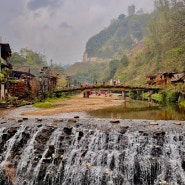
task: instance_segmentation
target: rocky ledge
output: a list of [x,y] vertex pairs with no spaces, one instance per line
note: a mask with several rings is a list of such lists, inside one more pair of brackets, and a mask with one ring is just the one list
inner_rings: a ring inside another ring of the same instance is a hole
[[84,118],[75,115],[73,118],[63,118],[59,119],[51,118],[29,118],[25,117],[19,118],[2,118],[0,122],[0,163],[10,162],[16,171],[15,180],[11,181],[9,173],[5,170],[1,170],[0,179],[5,179],[0,185],[6,185],[11,184],[18,185],[18,179],[23,179],[21,182],[25,184],[44,185],[77,184],[81,185],[92,184],[135,184],[139,185],[148,184],[172,184],[184,182],[185,176],[185,121],[160,121],[138,120],[119,120]]

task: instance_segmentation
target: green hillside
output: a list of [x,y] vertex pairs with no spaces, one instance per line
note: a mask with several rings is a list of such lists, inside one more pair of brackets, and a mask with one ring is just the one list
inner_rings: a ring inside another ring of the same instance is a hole
[[92,82],[95,80],[109,82],[110,79],[119,79],[122,84],[139,84],[144,85],[146,75],[153,74],[157,72],[180,72],[185,71],[185,22],[184,24],[185,16],[185,2],[182,0],[177,1],[171,0],[155,0],[156,8],[154,12],[150,14],[136,15],[126,17],[123,15],[114,21],[105,29],[98,34],[89,39],[86,46],[86,51],[89,58],[96,58],[98,62],[83,62],[73,65],[69,68],[68,73],[71,77],[83,82],[89,79],[94,79],[90,81]]
[[133,15],[127,17],[123,14],[118,17],[118,19],[114,19],[109,26],[96,35],[89,39],[86,45],[86,52],[88,56],[88,58],[96,57],[101,59],[109,59],[109,58],[113,59],[118,58],[122,56],[124,52],[132,48],[138,41],[142,40],[145,34],[145,30],[148,23],[151,19],[152,18],[152,14]]

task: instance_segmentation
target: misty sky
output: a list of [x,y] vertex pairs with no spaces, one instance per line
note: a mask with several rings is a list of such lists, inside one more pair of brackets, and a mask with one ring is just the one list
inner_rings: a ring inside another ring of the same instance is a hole
[[137,10],[141,8],[146,12],[150,12],[153,7],[153,0],[1,0],[0,9],[0,26],[1,24],[0,34],[2,42],[9,42],[13,52],[18,51],[22,48],[27,48],[41,53],[45,55],[48,62],[52,59],[53,63],[57,63],[63,65],[82,61],[83,52],[84,52],[86,44],[89,38],[98,33],[105,27],[109,26],[111,20],[118,17],[121,14],[127,14],[127,7],[130,5],[135,4]]

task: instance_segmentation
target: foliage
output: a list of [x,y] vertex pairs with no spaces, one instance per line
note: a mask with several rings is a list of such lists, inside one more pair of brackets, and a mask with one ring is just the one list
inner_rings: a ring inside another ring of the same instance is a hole
[[149,96],[149,95],[148,91],[147,93],[142,93],[141,96],[143,99],[148,100]]
[[119,19],[114,19],[109,26],[96,35],[90,38],[88,41],[86,45],[86,51],[89,57],[108,58],[112,58],[121,57],[123,53],[124,52],[129,49],[131,49],[133,45],[142,39],[144,35],[146,26],[151,18],[151,14],[149,14],[135,15],[126,17],[126,16],[122,14],[117,18]]
[[128,59],[129,58],[125,55],[124,54],[120,60],[120,62],[123,67],[127,67],[129,62]]
[[178,101],[179,93],[172,91],[166,91],[165,94],[166,98],[166,102],[169,103],[174,103]]
[[112,60],[109,64],[110,73],[109,77],[111,80],[114,76],[119,66],[119,63],[121,63],[117,60]]
[[158,68],[163,71],[183,71],[185,68],[185,52],[184,48],[185,44],[185,25],[183,20],[185,20],[185,4],[183,0],[178,1],[170,0],[156,0],[156,8],[155,17],[150,23],[148,29],[146,42],[148,54],[152,54]]
[[76,63],[69,68],[66,72],[68,74],[70,74],[72,83],[75,81],[73,80],[75,80],[81,84],[89,83],[90,84],[95,84],[96,80],[100,85],[103,81],[106,81],[109,77],[109,66],[108,68],[109,63],[101,62],[83,62],[81,63]]
[[152,100],[154,100],[156,102],[160,103],[164,103],[164,94],[160,93],[158,94],[156,93],[151,95]]
[[[12,57],[10,58],[10,62],[13,66],[13,69],[17,69],[18,70],[23,66],[29,66],[30,68],[30,73],[36,75],[34,76],[39,76],[39,73],[42,67],[43,68],[44,66],[48,66],[44,55],[40,53],[36,52],[26,48],[23,48],[19,51],[21,52],[16,52],[12,53]],[[63,75],[64,74],[64,70],[61,66],[54,64],[50,64],[50,66],[55,74]]]
[[179,105],[183,108],[185,108],[185,100],[183,100],[179,102]]
[[24,99],[21,103],[21,106],[30,105],[30,102],[29,102],[25,100]]
[[18,98],[16,97],[10,97],[12,98],[8,98],[8,101],[11,105],[16,106],[18,105]]

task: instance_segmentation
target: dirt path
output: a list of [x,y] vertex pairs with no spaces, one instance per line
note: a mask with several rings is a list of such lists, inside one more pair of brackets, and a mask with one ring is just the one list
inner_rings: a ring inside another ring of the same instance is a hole
[[53,105],[55,105],[55,108],[43,109],[33,110],[35,111],[24,112],[23,115],[36,115],[43,116],[57,114],[71,112],[79,112],[95,110],[102,109],[107,107],[116,106],[120,105],[124,103],[124,100],[119,98],[119,96],[114,94],[111,96],[107,95],[107,97],[105,97],[105,95],[98,96],[94,95],[91,95],[90,98],[83,98],[83,95],[81,94],[76,96],[75,96],[70,99],[66,99],[59,101]]

